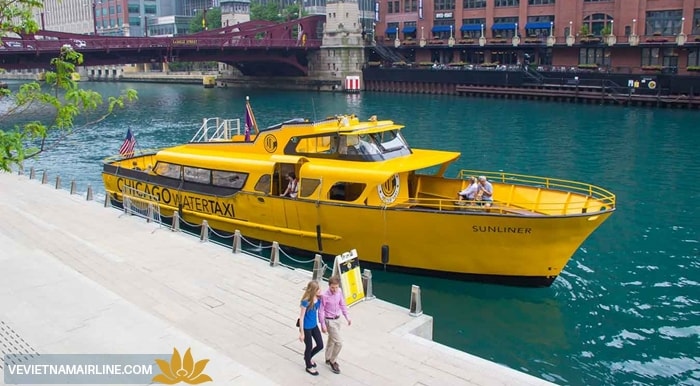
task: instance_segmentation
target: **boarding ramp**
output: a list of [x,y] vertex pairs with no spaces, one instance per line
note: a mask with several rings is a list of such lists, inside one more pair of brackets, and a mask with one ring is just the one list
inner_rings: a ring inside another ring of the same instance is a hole
[[190,141],[191,143],[196,142],[230,141],[234,135],[240,135],[240,119],[224,119],[216,117],[217,118],[204,118],[202,126],[200,128]]

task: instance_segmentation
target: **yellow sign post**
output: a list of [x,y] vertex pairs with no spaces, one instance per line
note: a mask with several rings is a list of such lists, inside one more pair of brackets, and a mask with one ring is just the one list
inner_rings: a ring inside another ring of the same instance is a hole
[[342,290],[345,297],[346,303],[349,306],[356,302],[363,300],[365,296],[358,256],[357,251],[354,249],[335,257],[333,269],[333,275],[338,275],[340,278]]

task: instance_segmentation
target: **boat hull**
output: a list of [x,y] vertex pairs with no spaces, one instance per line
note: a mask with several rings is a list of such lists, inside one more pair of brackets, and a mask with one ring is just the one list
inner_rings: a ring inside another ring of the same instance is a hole
[[496,214],[483,211],[460,210],[448,211],[415,207],[389,208],[287,198],[241,191],[228,195],[209,195],[159,186],[155,183],[107,173],[103,173],[106,190],[117,202],[122,200],[120,186],[129,185],[145,192],[157,192],[161,214],[170,216],[176,209],[187,223],[199,224],[205,219],[213,229],[232,233],[237,229],[246,237],[278,243],[302,250],[329,255],[336,255],[356,248],[362,261],[387,267],[391,270],[431,275],[463,280],[473,280],[512,285],[537,286],[549,286],[562,271],[571,257],[587,237],[611,214],[612,210],[563,216],[529,216]]

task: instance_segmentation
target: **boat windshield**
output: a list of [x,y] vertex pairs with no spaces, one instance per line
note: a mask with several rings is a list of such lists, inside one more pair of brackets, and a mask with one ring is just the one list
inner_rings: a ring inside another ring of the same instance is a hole
[[388,130],[374,133],[354,135],[352,134],[340,136],[340,142],[338,150],[339,155],[343,158],[358,158],[377,160],[388,159],[412,153],[409,147],[399,130]]

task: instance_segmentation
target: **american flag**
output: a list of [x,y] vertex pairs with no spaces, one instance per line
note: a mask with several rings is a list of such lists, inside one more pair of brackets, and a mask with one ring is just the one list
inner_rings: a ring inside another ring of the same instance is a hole
[[252,109],[249,102],[249,98],[246,96],[245,127],[244,133],[245,135],[245,141],[249,143],[251,139],[250,135],[253,130],[257,133],[258,130],[257,125]]
[[135,138],[132,133],[130,129],[128,129],[125,140],[124,141],[119,150],[119,152],[122,156],[129,157],[133,156],[134,152],[134,149],[136,142]]

